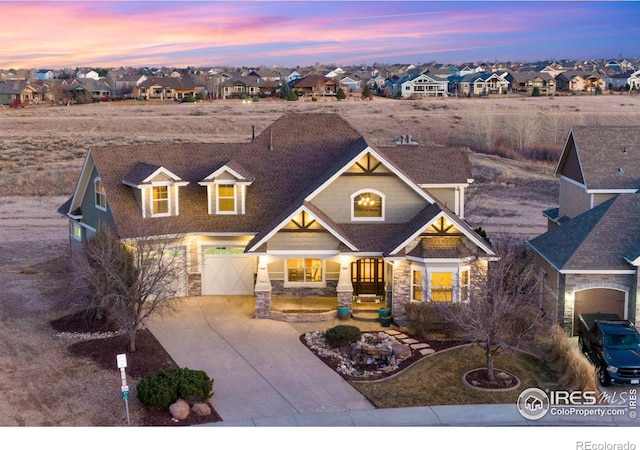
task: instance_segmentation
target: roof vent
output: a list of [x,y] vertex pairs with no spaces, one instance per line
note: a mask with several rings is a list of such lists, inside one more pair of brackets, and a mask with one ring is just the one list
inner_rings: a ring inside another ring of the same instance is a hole
[[624,172],[623,168],[619,168],[618,171],[620,173],[624,173]]
[[399,139],[396,143],[398,145],[418,145],[418,142],[412,140],[412,136],[410,135],[401,135]]
[[622,151],[623,155],[627,155],[627,151],[626,148],[623,148],[623,153]]

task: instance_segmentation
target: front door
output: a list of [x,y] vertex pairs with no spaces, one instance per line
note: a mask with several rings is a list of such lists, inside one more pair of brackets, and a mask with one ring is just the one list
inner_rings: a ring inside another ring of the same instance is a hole
[[352,263],[351,272],[354,295],[384,295],[384,260],[377,258],[362,258]]

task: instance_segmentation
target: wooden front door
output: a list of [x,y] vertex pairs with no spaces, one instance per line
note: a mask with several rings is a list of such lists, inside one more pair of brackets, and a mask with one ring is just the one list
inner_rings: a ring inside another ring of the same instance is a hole
[[384,260],[377,258],[362,258],[352,263],[351,272],[354,295],[360,295],[364,294],[384,296]]

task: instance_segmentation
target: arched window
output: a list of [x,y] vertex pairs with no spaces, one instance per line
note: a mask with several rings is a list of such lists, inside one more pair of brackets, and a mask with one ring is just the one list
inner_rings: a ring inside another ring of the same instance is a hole
[[370,190],[363,190],[355,193],[351,196],[352,212],[352,220],[384,220],[384,195],[378,191]]

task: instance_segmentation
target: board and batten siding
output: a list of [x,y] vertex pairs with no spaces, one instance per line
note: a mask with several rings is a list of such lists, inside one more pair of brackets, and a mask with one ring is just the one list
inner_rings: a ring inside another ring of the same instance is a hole
[[277,232],[268,242],[268,251],[281,250],[301,251],[312,250],[339,250],[341,244],[334,236],[327,232]]
[[312,199],[313,203],[337,223],[346,223],[351,222],[351,195],[358,191],[365,189],[370,189],[384,194],[385,216],[385,223],[403,223],[410,219],[426,206],[426,200],[421,197],[405,183],[395,176],[367,176],[343,175]]
[[81,207],[83,218],[82,222],[94,228],[98,228],[98,225],[102,223],[110,227],[115,227],[110,209],[108,196],[107,198],[106,211],[99,209],[95,206],[95,186],[94,181],[99,175],[96,169],[94,168],[91,174],[84,197],[82,200]]

